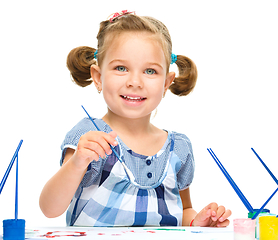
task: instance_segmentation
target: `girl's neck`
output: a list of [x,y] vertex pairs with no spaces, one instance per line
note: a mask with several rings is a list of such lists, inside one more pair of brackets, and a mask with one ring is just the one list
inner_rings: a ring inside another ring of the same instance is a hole
[[150,123],[150,115],[145,117],[134,119],[127,118],[116,115],[112,112],[108,111],[106,115],[102,118],[112,129],[113,130],[120,134],[120,133],[128,135],[132,133],[133,137],[135,135],[149,134],[152,131],[154,126]]
[[131,149],[135,152],[147,156],[152,156],[158,152],[162,148],[165,143],[167,139],[168,133],[156,127],[150,123],[150,115],[139,119],[134,119],[126,118],[116,115],[109,111],[102,119],[117,133],[117,134],[124,143]]

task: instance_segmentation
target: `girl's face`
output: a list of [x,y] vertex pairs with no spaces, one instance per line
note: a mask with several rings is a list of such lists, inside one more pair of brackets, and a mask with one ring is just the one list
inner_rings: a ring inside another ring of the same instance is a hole
[[103,95],[108,107],[108,111],[122,117],[135,119],[150,116],[153,110],[157,107],[166,91],[175,77],[175,73],[167,73],[165,56],[161,46],[150,33],[142,32],[125,32],[116,37],[108,48],[100,69],[97,65],[92,67],[92,77],[97,88],[103,91]]

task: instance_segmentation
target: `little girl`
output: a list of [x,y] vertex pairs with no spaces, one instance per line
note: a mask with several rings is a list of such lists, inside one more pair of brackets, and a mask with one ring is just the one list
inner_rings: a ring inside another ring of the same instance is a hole
[[[101,22],[98,36],[98,48],[80,47],[72,50],[68,56],[67,65],[75,82],[80,86],[85,87],[93,82],[99,93],[102,92],[108,108],[106,115],[101,119],[93,119],[101,131],[98,131],[90,119],[85,118],[69,131],[62,144],[61,168],[46,184],[41,194],[40,201],[41,210],[48,217],[56,217],[62,214],[67,210],[67,225],[72,226],[213,226],[222,227],[228,225],[231,211],[214,203],[209,204],[197,214],[193,209],[190,198],[189,187],[193,179],[194,167],[194,162],[191,142],[184,134],[160,129],[150,123],[151,112],[155,110],[168,89],[173,93],[180,96],[185,96],[193,90],[197,77],[196,65],[186,56],[172,54],[172,44],[170,35],[165,25],[154,18],[137,16],[134,12],[123,11],[114,15],[108,20]],[[132,183],[122,165],[111,150],[110,145],[116,150],[134,176],[136,184]],[[179,76],[175,78],[175,73],[168,70],[171,63],[177,64],[179,71]]]

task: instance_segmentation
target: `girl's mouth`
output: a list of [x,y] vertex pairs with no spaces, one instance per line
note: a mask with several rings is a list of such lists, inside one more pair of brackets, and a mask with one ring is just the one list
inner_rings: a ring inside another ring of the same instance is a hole
[[122,98],[127,101],[133,102],[137,102],[142,101],[146,99],[145,97],[135,96],[131,96],[121,95]]

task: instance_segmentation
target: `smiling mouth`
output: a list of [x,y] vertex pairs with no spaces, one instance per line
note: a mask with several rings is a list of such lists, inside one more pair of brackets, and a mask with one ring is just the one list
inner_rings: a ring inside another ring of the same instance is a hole
[[145,97],[138,97],[140,96],[136,97],[134,97],[122,95],[121,96],[124,100],[136,102],[137,101],[142,101],[146,99]]

